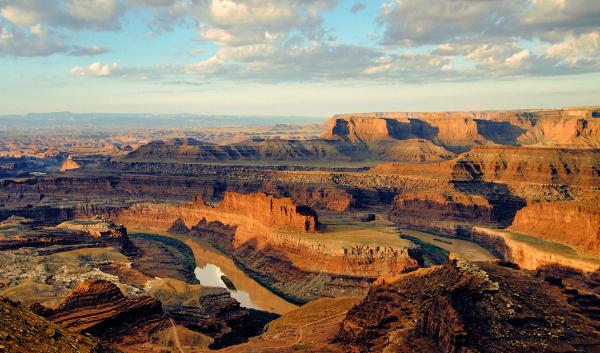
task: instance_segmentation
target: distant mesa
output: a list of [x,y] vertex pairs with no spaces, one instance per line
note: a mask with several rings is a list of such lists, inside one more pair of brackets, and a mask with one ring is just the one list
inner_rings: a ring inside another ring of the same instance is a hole
[[455,158],[457,153],[469,150],[475,146],[522,146],[578,149],[583,148],[600,148],[600,108],[572,108],[574,109],[423,113],[372,113],[335,115],[328,122],[326,131],[320,138],[305,140],[267,139],[252,139],[227,145],[217,145],[203,142],[190,138],[178,138],[165,141],[157,141],[141,146],[124,157],[124,161],[173,160],[183,162],[232,162],[257,161],[276,162],[280,161],[297,162],[331,161],[422,162],[437,162]]

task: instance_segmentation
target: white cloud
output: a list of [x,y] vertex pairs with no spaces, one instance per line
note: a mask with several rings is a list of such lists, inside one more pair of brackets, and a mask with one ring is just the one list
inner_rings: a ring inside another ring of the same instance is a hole
[[518,0],[441,0],[437,1],[417,0],[395,0],[383,5],[381,15],[378,20],[384,28],[383,43],[391,45],[396,44],[408,46],[424,44],[437,44],[446,42],[450,40],[461,40],[473,38],[488,34],[492,34],[503,28],[519,10],[523,2]]
[[116,63],[110,64],[102,64],[97,62],[92,64],[87,67],[78,66],[71,68],[70,73],[77,76],[105,77],[110,76],[113,71],[118,68]]
[[569,66],[573,66],[575,67],[580,64],[586,66],[590,66],[600,67],[600,32],[596,31],[596,32],[585,33],[578,36],[571,35],[567,37],[561,42],[555,44],[546,49],[546,55],[551,58],[555,59]]
[[113,21],[119,15],[120,7],[116,0],[65,0],[65,8],[68,13],[74,17],[82,20],[93,21]]

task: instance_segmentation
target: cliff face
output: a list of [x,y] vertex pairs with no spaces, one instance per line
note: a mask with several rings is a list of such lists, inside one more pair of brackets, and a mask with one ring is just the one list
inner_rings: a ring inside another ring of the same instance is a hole
[[460,180],[474,180],[478,179],[489,181],[516,182],[525,181],[532,183],[547,183],[577,185],[587,185],[591,186],[600,184],[600,149],[586,149],[527,148],[521,147],[476,147],[470,151],[462,154],[456,159],[453,169],[453,177]]
[[374,143],[379,141],[392,139],[401,140],[412,138],[426,139],[445,147],[461,147],[496,144],[507,145],[529,145],[579,148],[600,147],[600,121],[596,118],[599,114],[600,108],[586,108],[551,110],[462,112],[438,113],[407,113],[401,112],[385,113],[343,114],[335,116],[328,121],[328,131],[323,138],[338,138],[345,141]]
[[272,196],[261,193],[251,194],[240,194],[227,192],[218,207],[219,211],[230,213],[236,213],[256,220],[270,227],[287,228],[302,232],[314,232],[318,224],[318,218],[316,212],[307,206],[296,206],[290,198],[276,198]]
[[[226,191],[242,193],[263,192],[280,197],[290,197],[294,202],[317,208],[341,211],[355,204],[352,197],[345,189],[320,181],[315,183],[311,180],[285,181],[278,177],[285,172],[263,171],[249,168],[175,163],[136,163],[112,162],[106,166],[116,173],[97,172],[77,174],[71,173],[50,175],[45,177],[19,181],[11,180],[0,180],[0,205],[24,206],[33,205],[53,197],[59,200],[71,199],[95,201],[100,193],[105,200],[126,201],[133,199],[142,201],[169,200],[188,200],[191,195],[201,195],[208,200],[220,200]],[[39,219],[40,215],[33,215],[31,210],[23,210],[23,216]],[[69,219],[69,215],[58,215],[62,219],[50,215],[52,221]],[[57,214],[66,210],[54,209]],[[0,219],[5,215],[0,208]],[[13,213],[8,212],[4,219]]]
[[413,175],[462,181],[515,182],[522,182],[548,184],[560,184],[590,186],[598,185],[600,181],[600,149],[571,149],[495,146],[476,146],[469,151],[459,155],[454,159],[445,162],[418,165],[393,163],[379,165],[370,170],[375,173]]
[[347,352],[370,352],[393,351],[411,352],[438,351],[446,353],[487,352],[559,352],[568,347],[569,351],[580,352],[591,351],[600,340],[592,319],[579,314],[559,288],[553,287],[539,279],[519,271],[491,264],[474,265],[462,259],[457,259],[443,265],[416,271],[396,278],[382,279],[375,283],[363,301],[349,311],[338,333],[337,341],[344,344]]
[[224,198],[216,208],[206,204],[202,197],[195,197],[193,204],[184,204],[177,206],[166,204],[154,204],[148,203],[136,204],[126,210],[118,210],[114,215],[121,223],[137,226],[166,230],[178,222],[190,228],[198,223],[203,218],[210,221],[218,221],[244,229],[251,233],[256,233],[260,230],[271,229],[288,230],[301,233],[314,232],[318,226],[318,217],[315,211],[308,207],[295,205],[289,198],[277,198],[262,193],[242,194],[226,192]]
[[593,262],[556,251],[557,247],[556,244],[548,249],[530,243],[526,241],[520,241],[517,237],[516,239],[505,231],[486,228],[484,227],[473,227],[469,229],[458,228],[457,232],[460,237],[466,237],[492,250],[502,258],[508,261],[516,264],[521,268],[529,270],[536,270],[551,266],[559,266],[589,273],[592,273],[598,270],[598,265]]
[[600,254],[600,211],[596,209],[591,209],[572,202],[540,202],[530,204],[517,212],[512,224],[508,229],[513,232],[539,236],[547,240],[555,241],[569,245],[585,253],[596,254]]
[[432,192],[409,192],[398,194],[393,200],[390,215],[394,220],[417,226],[422,225],[427,225],[433,221],[446,220],[455,220],[482,223],[484,224],[492,222],[493,208],[486,199],[478,195],[452,194],[443,194]]

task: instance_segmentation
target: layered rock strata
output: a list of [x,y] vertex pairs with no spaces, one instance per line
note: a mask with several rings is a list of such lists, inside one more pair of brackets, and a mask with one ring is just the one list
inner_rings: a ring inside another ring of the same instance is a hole
[[409,193],[397,194],[392,203],[392,207],[390,213],[391,218],[398,222],[410,224],[414,226],[427,226],[433,222],[448,220],[454,220],[470,222],[489,223],[493,222],[493,207],[486,199],[478,195],[452,194],[443,194],[431,192]]
[[148,296],[133,297],[131,298],[125,297],[118,287],[111,282],[103,280],[86,280],[78,285],[64,301],[57,308],[46,308],[38,304],[32,306],[32,310],[67,329],[77,332],[89,333],[105,342],[118,345],[127,345],[144,342],[148,342],[149,334],[155,331],[169,326],[170,324],[164,313],[160,302]]

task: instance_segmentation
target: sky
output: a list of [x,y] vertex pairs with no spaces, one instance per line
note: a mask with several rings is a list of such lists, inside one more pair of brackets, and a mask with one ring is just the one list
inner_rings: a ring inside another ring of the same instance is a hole
[[600,104],[600,0],[229,0],[0,0],[0,114],[22,114],[33,112],[193,113],[200,114],[328,116],[337,113],[379,111],[430,111],[541,108]]

